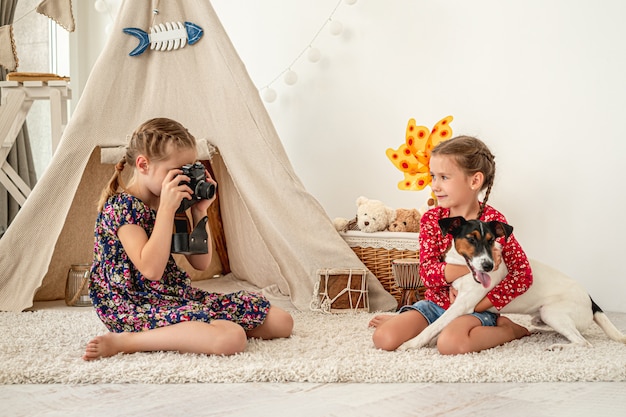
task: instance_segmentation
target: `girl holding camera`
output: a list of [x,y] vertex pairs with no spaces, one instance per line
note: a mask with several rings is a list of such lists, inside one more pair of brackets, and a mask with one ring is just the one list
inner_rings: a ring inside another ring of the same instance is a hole
[[[180,168],[197,160],[196,139],[178,122],[165,118],[154,118],[140,125],[132,135],[124,157],[115,166],[116,171],[102,193],[95,228],[94,258],[90,279],[90,295],[98,315],[110,332],[96,337],[88,343],[82,359],[92,360],[117,354],[144,351],[176,351],[187,353],[230,355],[244,351],[249,337],[268,339],[290,336],[294,324],[290,313],[271,305],[263,295],[242,291],[230,294],[211,293],[192,287],[189,275],[177,266],[170,254],[174,216],[183,199],[191,200],[193,192],[186,183],[190,180]],[[209,199],[200,200],[190,207],[194,225],[206,216],[207,209],[215,199],[214,195]],[[213,254],[209,253],[186,255],[194,269],[203,270],[209,266]],[[132,176],[127,186],[122,183],[121,174],[127,164],[133,169]],[[207,171],[207,181],[216,184]]]

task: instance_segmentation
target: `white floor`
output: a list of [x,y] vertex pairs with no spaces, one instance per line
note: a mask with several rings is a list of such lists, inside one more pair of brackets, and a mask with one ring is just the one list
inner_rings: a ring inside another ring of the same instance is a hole
[[217,416],[229,415],[234,416],[395,416],[501,416],[566,417],[582,416],[621,417],[626,416],[626,382],[614,383],[548,383],[526,384],[276,384],[269,383],[229,384],[141,385],[14,385],[0,387],[0,415],[13,417],[28,416]]
[[[0,385],[0,416],[23,417],[42,416],[155,416],[294,416],[299,417],[316,416],[392,416],[396,417],[407,416],[431,417],[438,416],[493,416],[572,417],[579,416],[626,417],[626,381],[620,382],[550,383],[437,384],[433,383],[411,384],[362,384],[266,383],[220,384],[144,385],[117,384],[83,385]],[[626,313],[607,313],[619,329],[626,329]]]

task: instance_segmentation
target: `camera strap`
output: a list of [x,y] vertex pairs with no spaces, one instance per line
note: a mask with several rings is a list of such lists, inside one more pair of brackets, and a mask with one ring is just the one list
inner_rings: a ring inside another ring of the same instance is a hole
[[171,250],[172,253],[188,254],[204,254],[208,253],[208,235],[206,229],[206,225],[208,221],[207,215],[200,220],[191,233],[189,233],[190,227],[189,219],[185,213],[176,213],[174,220],[174,232],[172,237]]
[[190,235],[189,240],[189,252],[195,254],[204,254],[208,253],[208,235],[206,229],[206,225],[208,221],[208,217],[204,216],[198,223]]

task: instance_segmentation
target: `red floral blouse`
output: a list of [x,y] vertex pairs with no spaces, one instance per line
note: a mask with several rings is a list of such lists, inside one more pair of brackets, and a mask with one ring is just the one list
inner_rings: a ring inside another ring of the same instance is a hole
[[[446,310],[450,306],[449,289],[450,284],[446,282],[444,274],[445,263],[444,261],[445,255],[453,240],[451,235],[443,236],[438,223],[439,219],[449,217],[449,209],[441,207],[436,207],[423,214],[420,224],[420,275],[426,288],[425,298],[434,302]],[[515,237],[511,235],[505,242],[503,237],[496,240],[503,245],[502,254],[503,260],[509,271],[505,279],[487,294],[488,298],[498,311],[515,298],[527,291],[533,281],[532,271],[526,255]],[[492,207],[486,204],[484,212],[480,220],[485,221],[501,221],[506,223],[506,217]]]

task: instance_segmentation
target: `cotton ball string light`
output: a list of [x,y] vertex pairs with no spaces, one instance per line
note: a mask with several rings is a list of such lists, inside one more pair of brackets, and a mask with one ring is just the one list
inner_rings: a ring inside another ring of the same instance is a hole
[[274,89],[267,87],[264,91],[262,97],[263,95],[263,100],[268,103],[271,103],[275,101],[277,97],[277,93]]
[[330,23],[329,28],[331,34],[335,36],[336,36],[341,34],[343,30],[343,24],[340,22],[336,20],[332,20]]
[[105,0],[96,0],[94,4],[94,7],[97,12],[102,13],[106,13],[108,10],[108,6]]
[[290,70],[286,72],[283,79],[284,79],[284,82],[288,85],[293,85],[297,83],[298,77],[297,73],[291,70]]
[[310,62],[314,63],[318,62],[321,58],[321,53],[319,49],[318,48],[310,47],[308,53],[307,52],[307,57]]

